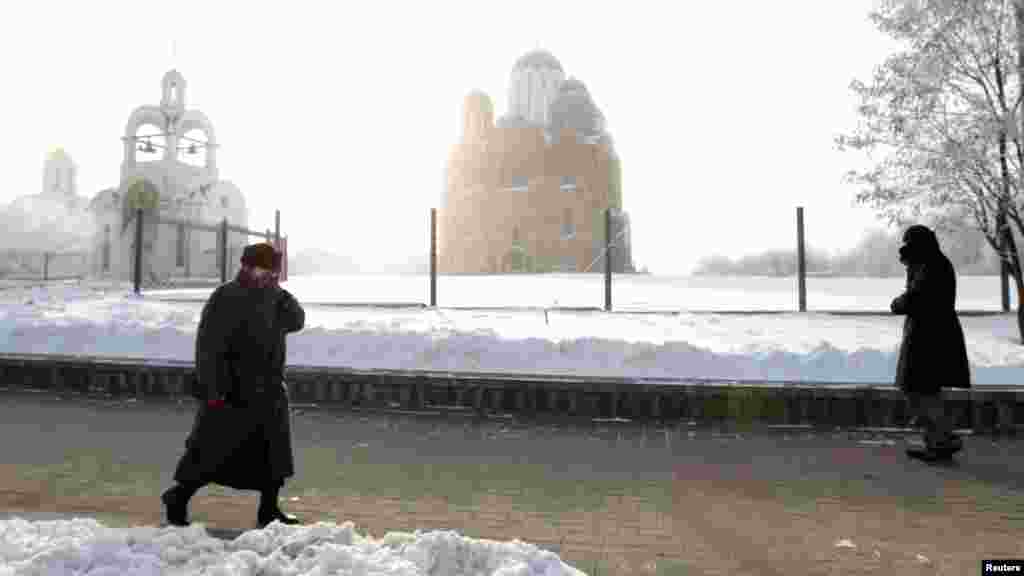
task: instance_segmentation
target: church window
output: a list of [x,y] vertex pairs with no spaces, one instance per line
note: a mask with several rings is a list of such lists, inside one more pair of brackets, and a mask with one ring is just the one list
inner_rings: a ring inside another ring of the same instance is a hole
[[576,190],[577,186],[577,180],[575,176],[561,176],[560,189],[564,191],[572,191]]
[[220,199],[220,201],[221,207],[225,209],[228,208],[229,202],[228,197],[223,195]]
[[176,266],[181,267],[185,266],[185,259],[186,239],[185,226],[182,222],[177,225],[176,260]]
[[514,244],[518,244],[520,241],[520,234],[518,225],[513,227],[512,236],[512,240]]
[[525,176],[512,176],[509,182],[508,189],[514,191],[528,191],[529,187],[529,179]]
[[565,240],[571,239],[575,237],[575,226],[572,217],[572,212],[570,208],[565,208],[563,212],[563,220],[561,232],[562,239]]

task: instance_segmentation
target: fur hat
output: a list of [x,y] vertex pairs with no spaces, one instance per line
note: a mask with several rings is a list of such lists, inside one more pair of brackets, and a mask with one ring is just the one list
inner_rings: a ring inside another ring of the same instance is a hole
[[258,243],[246,246],[241,257],[241,264],[247,266],[258,267],[270,270],[273,269],[274,261],[274,249],[269,243]]

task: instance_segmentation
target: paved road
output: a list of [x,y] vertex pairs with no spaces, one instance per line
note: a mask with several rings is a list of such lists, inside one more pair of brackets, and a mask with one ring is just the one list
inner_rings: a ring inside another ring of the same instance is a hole
[[[682,425],[668,428],[599,424],[569,426],[529,425],[507,420],[382,416],[303,410],[294,414],[293,427],[299,474],[285,489],[292,509],[309,517],[354,519],[379,535],[383,530],[447,525],[481,537],[505,539],[528,534],[580,562],[607,551],[627,557],[688,558],[705,574],[707,566],[719,565],[725,573],[834,573],[876,573],[861,568],[875,562],[880,570],[913,568],[916,554],[943,559],[952,575],[976,561],[981,549],[1024,557],[1024,442],[967,437],[963,456],[952,466],[930,466],[904,458],[904,435],[768,431],[740,433]],[[55,512],[156,522],[160,513],[156,495],[168,484],[195,411],[193,404],[61,400],[47,394],[7,393],[0,395],[0,480],[0,510],[29,510],[40,520]],[[255,501],[217,491],[194,507],[228,538],[246,527]],[[832,542],[849,537],[859,540],[864,557],[833,558]],[[636,566],[601,573],[641,573]],[[22,491],[3,492],[17,478]]]
[[[297,449],[312,446],[346,448],[362,446],[381,459],[407,463],[496,464],[527,463],[546,466],[552,477],[574,477],[581,474],[596,480],[658,480],[678,472],[679,466],[694,462],[749,468],[765,479],[834,479],[878,473],[889,489],[922,488],[943,480],[976,480],[1024,492],[1024,443],[1010,438],[966,437],[964,453],[953,466],[936,467],[889,456],[900,455],[908,437],[906,433],[832,432],[826,433],[797,429],[734,431],[681,424],[669,427],[608,423],[537,425],[502,418],[480,422],[468,416],[430,417],[367,415],[300,408],[292,418]],[[178,403],[97,400],[76,398],[72,402],[46,393],[0,392],[0,417],[7,441],[0,441],[0,463],[51,463],[65,452],[99,448],[111,451],[118,460],[160,467],[168,479],[192,421],[195,406],[188,400]],[[874,464],[885,464],[881,469],[870,468]]]

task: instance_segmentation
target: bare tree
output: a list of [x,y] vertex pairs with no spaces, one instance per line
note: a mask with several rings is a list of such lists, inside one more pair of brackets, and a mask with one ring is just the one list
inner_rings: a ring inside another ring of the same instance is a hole
[[1018,328],[1024,340],[1024,292],[1017,238],[1024,230],[1022,203],[1024,152],[1021,139],[1021,98],[1024,93],[1024,45],[1017,22],[1024,17],[1020,0],[964,0],[890,0],[869,15],[879,29],[902,43],[903,49],[887,58],[876,70],[870,82],[854,81],[851,86],[860,98],[860,126],[852,133],[836,138],[840,148],[867,152],[873,160],[870,169],[850,171],[849,179],[864,186],[857,199],[878,209],[890,222],[903,226],[913,221],[926,221],[942,231],[972,227],[982,232],[987,242],[998,254],[1017,285]]

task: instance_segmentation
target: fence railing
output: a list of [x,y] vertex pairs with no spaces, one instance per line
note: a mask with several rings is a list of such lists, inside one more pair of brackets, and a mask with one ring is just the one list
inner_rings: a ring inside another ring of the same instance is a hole
[[[612,209],[608,208],[604,210],[604,221],[605,241],[599,255],[587,269],[603,261],[604,267],[605,288],[604,311],[612,311],[612,278],[613,248],[622,234],[612,237]],[[431,307],[437,307],[437,208],[432,208],[430,214],[429,271],[429,299]]]
[[[605,220],[603,246],[598,255],[585,271],[589,271],[597,265],[603,264],[604,279],[603,304],[603,311],[612,311],[613,291],[613,265],[617,256],[616,245],[623,235],[625,227],[613,236],[613,210],[609,208],[604,210]],[[801,312],[806,312],[808,308],[807,291],[807,277],[821,275],[808,272],[804,228],[804,207],[796,207],[796,297],[797,309]],[[438,302],[437,277],[437,246],[436,229],[437,209],[431,209],[430,244],[429,261],[430,265],[429,302],[431,307],[436,307]],[[1002,312],[1010,312],[1009,286],[1006,277],[1006,270],[1003,266],[1002,297]]]
[[45,281],[85,278],[89,273],[92,255],[86,251],[42,251],[20,250],[7,250],[0,254],[0,278],[13,281]]
[[131,245],[130,268],[134,291],[184,288],[213,286],[226,281],[238,273],[242,251],[247,244],[263,241],[280,248],[284,253],[282,279],[287,280],[287,238],[280,235],[280,211],[275,213],[275,231],[267,230],[262,232],[231,224],[225,218],[217,225],[167,217],[137,209],[133,217],[134,229]]

